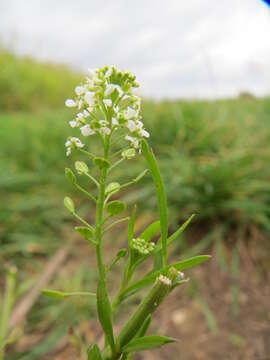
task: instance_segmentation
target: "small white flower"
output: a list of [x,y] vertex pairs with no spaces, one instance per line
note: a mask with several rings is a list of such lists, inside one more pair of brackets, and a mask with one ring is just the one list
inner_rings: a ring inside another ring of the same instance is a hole
[[80,120],[84,119],[84,117],[83,112],[82,114],[81,112],[77,114],[77,118]]
[[159,281],[166,285],[171,286],[172,284],[171,280],[165,276],[163,275],[159,275],[158,280]]
[[115,88],[113,84],[107,84],[106,87],[104,94],[106,97],[112,94],[112,93],[115,89]]
[[139,148],[139,142],[137,138],[132,137],[128,135],[126,135],[125,139],[130,142],[133,147],[137,149]]
[[70,155],[73,148],[80,148],[84,147],[84,144],[80,141],[81,140],[75,137],[70,137],[66,142],[65,144],[66,148],[66,155],[68,156]]
[[112,120],[112,125],[115,126],[119,125],[118,119],[113,117]]
[[95,134],[95,130],[94,132],[90,127],[89,124],[85,124],[87,125],[82,126],[80,129],[83,136],[89,136]]
[[75,107],[76,106],[76,102],[72,99],[68,99],[65,101],[65,105],[68,107]]
[[110,99],[104,99],[103,101],[106,106],[111,107],[112,105],[112,100]]
[[100,129],[100,133],[104,135],[109,135],[111,131],[110,128],[106,127],[101,127]]
[[150,138],[148,137],[150,136],[149,132],[148,132],[144,129],[140,129],[140,132],[139,132],[142,137]]
[[90,106],[94,104],[94,94],[95,96],[94,92],[91,92],[87,91],[84,96],[84,99],[89,106],[90,104]]
[[137,127],[135,122],[132,120],[128,120],[127,127],[131,132],[132,132],[136,131]]
[[132,118],[137,117],[138,113],[137,115],[137,111],[129,107],[128,108],[128,109],[124,111],[124,117],[128,120]]
[[105,127],[110,123],[106,120],[100,120],[99,122],[102,127]]
[[113,93],[115,89],[116,89],[120,96],[123,94],[123,91],[119,85],[115,84],[107,84],[106,87],[104,94],[106,97]]
[[77,127],[78,125],[77,121],[76,120],[73,120],[69,121],[70,126],[73,128]]
[[81,98],[78,102],[78,109],[80,110],[81,109],[83,104],[83,100]]
[[111,67],[106,71],[105,76],[105,78],[109,78],[111,76],[112,72],[112,68]]
[[85,88],[82,86],[76,86],[75,89],[75,93],[79,96],[83,95],[85,91]]

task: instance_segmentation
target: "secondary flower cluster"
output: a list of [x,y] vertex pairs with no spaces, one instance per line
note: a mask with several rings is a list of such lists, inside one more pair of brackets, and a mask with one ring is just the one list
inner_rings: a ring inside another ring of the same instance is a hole
[[133,249],[137,250],[140,254],[145,255],[149,254],[150,253],[154,250],[155,244],[152,242],[148,242],[141,238],[134,238],[132,241],[132,245]]
[[[103,137],[109,136],[117,129],[125,129],[125,139],[129,142],[131,147],[135,149],[140,149],[140,139],[143,137],[149,137],[149,133],[144,128],[140,112],[141,110],[141,99],[134,94],[134,90],[139,86],[135,80],[135,76],[129,72],[117,70],[114,66],[110,67],[106,66],[100,69],[90,70],[85,83],[75,88],[75,98],[66,100],[66,106],[77,108],[79,112],[77,113],[75,118],[68,123],[73,128],[79,128],[82,135],[86,137],[97,134]],[[85,146],[78,138],[71,137],[66,141],[67,156],[71,154],[72,149]]]

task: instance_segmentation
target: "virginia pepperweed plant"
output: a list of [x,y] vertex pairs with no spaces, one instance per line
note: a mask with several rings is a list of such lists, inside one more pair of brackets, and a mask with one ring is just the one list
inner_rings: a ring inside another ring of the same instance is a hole
[[[104,333],[104,346],[101,350],[97,344],[89,344],[87,356],[89,360],[102,360],[131,359],[136,352],[162,346],[176,340],[162,335],[145,335],[151,322],[152,316],[158,307],[174,289],[187,281],[182,271],[197,265],[207,260],[209,256],[205,255],[193,257],[170,264],[167,263],[167,249],[180,236],[192,219],[193,215],[174,233],[168,237],[168,219],[165,189],[155,157],[146,140],[150,135],[144,128],[141,115],[141,99],[136,94],[137,83],[134,75],[127,71],[123,71],[107,66],[99,69],[90,70],[85,82],[75,88],[75,98],[66,100],[66,106],[76,108],[77,114],[69,123],[81,138],[70,136],[66,142],[66,156],[76,151],[82,153],[89,158],[89,164],[77,160],[74,165],[76,171],[66,168],[66,178],[90,200],[94,203],[96,210],[95,224],[90,224],[77,213],[73,202],[68,196],[64,200],[64,204],[67,209],[82,225],[75,228],[89,243],[95,249],[98,271],[98,282],[96,292],[81,292],[63,293],[59,291],[47,290],[43,291],[49,296],[64,297],[76,295],[92,296],[96,298],[98,318]],[[126,204],[113,196],[123,189],[138,182],[149,170],[151,174],[156,191],[159,219],[151,224],[138,236],[134,236],[134,226],[136,215],[136,204],[128,217],[121,217],[121,213],[126,212]],[[127,249],[120,249],[110,262],[105,264],[102,247],[103,234],[122,221],[128,221],[127,240]],[[126,183],[110,182],[111,173],[117,171],[117,166],[124,162],[128,162],[136,156],[144,156],[147,168],[134,179],[128,179]],[[115,315],[122,302],[145,288],[149,288],[140,303],[117,334],[114,329]],[[112,295],[108,293],[107,282],[108,271],[121,259],[126,259],[118,291]],[[79,184],[75,172],[80,176],[86,176],[96,189],[92,194]],[[135,271],[145,261],[152,261],[152,269],[140,278],[135,277]],[[94,136],[98,138],[100,145],[100,154],[93,154],[91,150],[91,139]],[[114,143],[118,143],[119,149],[113,153]],[[160,239],[154,243],[155,235],[160,232]],[[98,172],[95,178],[92,169]]]

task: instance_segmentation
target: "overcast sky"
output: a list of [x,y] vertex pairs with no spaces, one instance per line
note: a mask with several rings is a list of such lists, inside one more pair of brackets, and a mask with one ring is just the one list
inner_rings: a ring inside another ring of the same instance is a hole
[[270,8],[260,0],[135,0],[0,0],[0,43],[11,48],[18,53],[31,55],[39,59],[60,62],[82,70],[107,64],[113,64],[124,69],[129,69],[136,74],[141,86],[141,94],[153,97],[210,97],[233,96],[246,89],[258,95],[270,94]]

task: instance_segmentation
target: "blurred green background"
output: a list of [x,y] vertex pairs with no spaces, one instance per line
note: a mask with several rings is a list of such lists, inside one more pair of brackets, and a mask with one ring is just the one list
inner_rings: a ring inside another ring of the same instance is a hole
[[[183,307],[187,304],[195,304],[192,314],[198,313],[209,342],[214,343],[221,336],[225,348],[233,354],[232,359],[251,358],[245,351],[247,344],[257,349],[254,333],[246,334],[241,319],[253,315],[245,312],[250,300],[243,301],[244,295],[256,294],[262,307],[259,315],[254,313],[254,321],[270,321],[267,305],[269,270],[270,188],[270,98],[256,98],[250,94],[243,94],[234,99],[210,101],[153,101],[145,99],[143,103],[143,116],[146,128],[152,134],[149,141],[158,159],[167,190],[171,232],[194,212],[197,216],[173,251],[184,257],[191,254],[209,253],[213,255],[213,264],[198,271],[185,291]],[[3,50],[0,54],[0,258],[1,267],[0,280],[2,311],[11,267],[16,266],[17,270],[15,290],[10,294],[14,299],[10,314],[18,309],[23,300],[30,308],[21,316],[10,316],[12,334],[6,355],[6,359],[83,359],[84,344],[99,336],[95,319],[95,305],[85,300],[60,303],[38,295],[40,286],[66,290],[94,289],[96,279],[94,257],[91,250],[72,230],[74,222],[62,207],[64,195],[72,195],[84,216],[93,218],[91,206],[79,193],[73,191],[64,176],[65,166],[73,167],[74,159],[65,157],[64,142],[71,131],[68,125],[72,113],[64,108],[64,100],[72,95],[74,87],[84,77],[60,65],[41,64],[28,58],[19,58]],[[130,205],[137,200],[140,211],[137,228],[143,227],[156,217],[156,200],[150,176],[146,177],[142,182],[123,195]],[[128,166],[120,167],[117,176],[122,181],[129,179],[145,168],[141,157]],[[125,226],[115,232],[116,241],[106,240],[106,250],[109,255],[120,244],[125,244]],[[227,288],[226,313],[231,320],[229,325],[219,318],[219,309]],[[193,355],[190,359],[214,359],[207,347],[200,358]],[[257,335],[261,339],[269,339],[267,333],[259,327]],[[225,284],[220,290],[211,285],[210,276],[213,282]],[[53,256],[60,257],[54,268],[52,262]],[[111,288],[117,280],[117,272],[114,273]],[[225,360],[216,348],[215,356]],[[192,334],[196,337],[196,318]],[[72,251],[67,245],[74,240]],[[265,353],[253,351],[250,356]],[[189,359],[185,353],[181,359]],[[237,321],[241,326],[235,329]],[[48,278],[42,280],[44,273]]]

